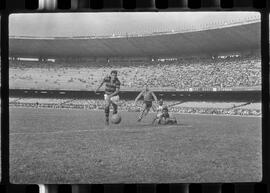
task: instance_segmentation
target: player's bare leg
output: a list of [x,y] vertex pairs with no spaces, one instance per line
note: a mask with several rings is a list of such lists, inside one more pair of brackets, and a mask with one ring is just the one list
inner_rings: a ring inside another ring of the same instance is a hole
[[176,118],[172,117],[174,118],[167,118],[165,122],[167,124],[172,125],[177,124],[177,122]]
[[139,116],[138,120],[136,121],[140,122],[141,121],[143,117],[147,107],[146,108],[146,104],[144,104],[143,109],[140,115]]
[[173,124],[177,124],[177,120],[175,116],[171,116],[170,119]]
[[146,117],[150,110],[150,108],[146,108],[145,112],[144,113],[144,117]]
[[145,110],[144,108],[142,112],[141,112],[137,121],[140,122],[142,120]]
[[140,121],[145,117],[146,117],[150,110],[149,106],[148,108],[147,106],[143,111],[139,119],[137,120]]
[[159,118],[157,117],[155,117],[152,122],[152,125],[157,125],[158,123]]

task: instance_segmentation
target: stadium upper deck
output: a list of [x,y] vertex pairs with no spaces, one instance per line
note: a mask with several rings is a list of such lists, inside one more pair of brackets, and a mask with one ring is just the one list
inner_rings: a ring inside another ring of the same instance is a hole
[[233,52],[256,49],[260,48],[260,22],[257,20],[249,21],[219,26],[210,26],[207,28],[183,30],[179,32],[171,31],[137,35],[132,34],[105,36],[57,37],[52,38],[13,36],[10,37],[10,56],[13,57],[60,58],[67,57],[133,57],[178,56],[213,54],[223,52]]

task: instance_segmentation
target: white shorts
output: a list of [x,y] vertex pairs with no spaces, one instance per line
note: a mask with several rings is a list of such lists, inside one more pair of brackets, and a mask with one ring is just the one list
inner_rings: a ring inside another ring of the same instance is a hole
[[[116,104],[118,103],[120,99],[119,100],[119,95],[115,95],[117,96],[114,96],[110,98],[110,102],[112,102]],[[105,101],[108,100],[108,94],[104,94],[104,99]]]

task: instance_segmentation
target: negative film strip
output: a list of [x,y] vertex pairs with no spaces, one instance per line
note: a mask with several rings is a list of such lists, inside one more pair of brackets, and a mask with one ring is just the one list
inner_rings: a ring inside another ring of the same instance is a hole
[[[262,41],[261,42],[262,64],[269,63],[269,35],[263,32],[269,32],[269,2],[265,0],[258,1],[252,0],[203,0],[199,1],[195,0],[132,0],[102,0],[104,1],[95,0],[19,0],[21,1],[13,0],[6,1],[0,0],[1,20],[1,83],[2,114],[1,133],[2,138],[1,147],[2,171],[2,184],[0,187],[0,192],[25,193],[64,193],[113,192],[134,192],[138,193],[151,192],[155,193],[158,192],[183,192],[187,193],[200,192],[205,193],[248,192],[261,192],[263,193],[270,192],[267,182],[269,171],[263,171],[264,178],[262,183],[250,182],[252,183],[192,183],[170,184],[166,183],[158,184],[131,184],[127,183],[119,184],[76,184],[72,185],[64,184],[60,185],[56,182],[55,184],[17,185],[10,184],[10,167],[9,163],[10,157],[9,137],[10,131],[2,128],[9,128],[4,122],[5,118],[11,118],[5,113],[9,111],[9,103],[8,98],[9,84],[9,67],[7,66],[9,59],[8,52],[3,48],[8,48],[8,39],[9,35],[7,29],[9,24],[8,17],[10,13],[30,13],[43,12],[47,13],[60,12],[86,12],[121,11],[126,12],[143,11],[179,11],[183,10],[188,11],[213,11],[217,10],[234,11],[234,10],[241,11],[257,11],[261,12],[262,21]],[[268,149],[266,139],[269,139],[269,131],[264,129],[262,135],[264,143],[263,145],[264,163],[264,170],[269,168],[269,164],[265,164],[268,159],[269,154],[265,155]],[[269,82],[262,85],[263,93],[269,96]],[[262,72],[269,72],[269,67],[262,66]],[[263,108],[263,114],[268,113],[269,109]],[[268,104],[267,100],[263,98],[263,103]],[[268,74],[263,78],[269,78]],[[268,40],[266,43],[264,40]]]
[[102,1],[94,0],[24,0],[20,1],[13,0],[9,1],[1,1],[0,9],[13,11],[18,10],[22,11],[26,9],[29,10],[43,10],[50,11],[73,10],[92,9],[113,9],[117,10],[128,9],[137,9],[171,9],[175,8],[177,9],[181,8],[200,9],[210,9],[216,8],[229,9],[233,8],[234,10],[239,9],[251,9],[253,8],[258,9],[262,9],[267,7],[265,0],[258,1],[252,0],[214,0],[200,0],[202,1],[194,0],[147,0],[143,1],[139,0],[130,0],[132,1],[124,0],[111,0],[113,1],[106,0]]

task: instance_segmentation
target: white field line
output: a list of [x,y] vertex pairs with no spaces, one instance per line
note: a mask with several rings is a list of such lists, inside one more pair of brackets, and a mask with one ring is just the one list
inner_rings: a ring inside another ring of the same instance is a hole
[[223,114],[208,114],[194,113],[171,113],[174,114],[179,114],[190,115],[201,116],[199,115],[208,116],[226,116],[241,117],[255,117],[260,118],[263,116],[261,115],[256,115],[258,116],[254,115],[237,115]]

